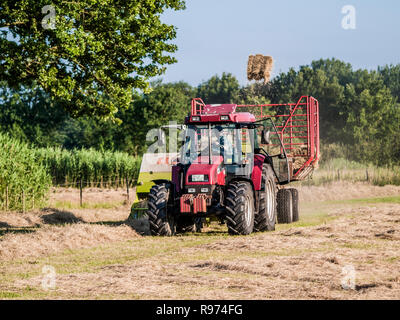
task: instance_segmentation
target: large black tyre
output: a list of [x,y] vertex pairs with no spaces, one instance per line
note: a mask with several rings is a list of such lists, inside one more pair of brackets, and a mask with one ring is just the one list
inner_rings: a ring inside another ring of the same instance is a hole
[[190,216],[181,216],[177,219],[176,224],[176,229],[177,233],[201,232],[202,225],[202,221],[201,218]]
[[176,229],[174,216],[168,213],[169,184],[160,184],[152,187],[149,194],[148,199],[148,209],[147,214],[149,218],[150,230],[152,235],[159,236],[171,236],[175,234],[175,229]]
[[293,219],[293,222],[295,222],[299,220],[299,194],[297,189],[293,188],[289,188],[289,189],[292,194]]
[[291,191],[288,189],[280,189],[277,194],[277,213],[278,223],[292,223],[293,219],[293,212],[292,195]]
[[254,212],[255,210],[253,188],[249,182],[241,181],[235,181],[230,183],[227,189],[226,202],[226,210],[227,208],[226,219],[229,233],[235,235],[248,235],[253,231],[254,225]]
[[254,231],[260,232],[265,231],[271,231],[275,230],[276,218],[276,188],[275,177],[274,173],[272,169],[269,164],[263,164],[262,181],[262,189],[260,192],[259,204],[259,208],[258,212],[255,217]]

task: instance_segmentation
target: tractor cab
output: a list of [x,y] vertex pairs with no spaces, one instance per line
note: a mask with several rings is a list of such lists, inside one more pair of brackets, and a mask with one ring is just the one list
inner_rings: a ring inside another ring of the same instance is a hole
[[[288,167],[286,151],[278,135],[277,130],[271,118],[265,118],[258,122],[253,114],[246,112],[236,112],[237,105],[233,104],[209,105],[204,105],[200,99],[194,99],[192,105],[192,114],[185,119],[186,127],[184,143],[181,153],[181,164],[185,166],[197,167],[203,164],[216,165],[225,171],[227,182],[241,177],[250,179],[254,166],[254,161],[257,161],[257,154],[261,154],[270,161],[279,183],[289,182]],[[271,135],[278,137],[278,144],[271,144]]]

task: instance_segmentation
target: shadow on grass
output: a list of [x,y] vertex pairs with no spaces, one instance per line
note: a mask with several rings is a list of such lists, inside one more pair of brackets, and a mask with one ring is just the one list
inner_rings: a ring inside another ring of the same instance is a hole
[[78,223],[85,222],[80,218],[76,217],[73,213],[68,211],[51,208],[46,208],[42,210],[46,213],[45,214],[41,216],[41,218],[44,224],[57,225]]
[[112,227],[116,227],[126,225],[130,227],[134,230],[141,235],[150,235],[148,223],[147,219],[140,219],[136,220],[132,219],[128,219],[120,221],[106,221],[88,222],[78,217],[73,213],[69,211],[52,208],[43,208],[43,213],[40,217],[42,223],[31,226],[25,226],[23,227],[11,225],[9,223],[0,221],[0,237],[1,237],[9,233],[32,233],[37,231],[41,226],[45,225],[49,225],[60,226],[68,224],[75,224],[79,223],[90,224],[104,225]]
[[128,218],[128,219],[120,221],[107,221],[87,222],[80,218],[76,217],[73,213],[68,211],[51,208],[44,209],[47,213],[41,217],[44,224],[59,225],[79,223],[91,224],[100,225],[104,225],[112,227],[116,227],[124,225],[127,225],[136,231],[138,234],[145,235],[149,234],[148,229],[149,229],[148,224],[144,219],[133,220]]
[[[127,225],[139,234],[143,236],[151,236],[148,219],[144,217],[137,219],[129,217],[125,220],[117,221],[102,221],[90,222],[86,221],[67,210],[48,207],[42,210],[42,214],[40,217],[42,223],[34,226],[26,227],[20,227],[12,226],[5,222],[0,222],[0,237],[10,232],[17,233],[27,233],[34,232],[44,225],[51,225],[60,226],[68,224],[74,224],[81,223],[95,225],[105,225],[111,227],[117,227]],[[177,233],[176,236],[194,236],[198,237],[205,236],[221,236],[229,234],[226,229],[219,225],[215,226],[205,226],[201,232],[191,233],[192,232],[182,233]]]
[[1,237],[9,233],[31,233],[36,231],[37,227],[38,226],[33,226],[21,227],[10,225],[9,223],[3,222],[0,221],[0,237]]
[[36,232],[36,231],[38,227],[11,227],[13,226],[6,228],[0,227],[0,237],[10,233],[18,234],[31,233]]

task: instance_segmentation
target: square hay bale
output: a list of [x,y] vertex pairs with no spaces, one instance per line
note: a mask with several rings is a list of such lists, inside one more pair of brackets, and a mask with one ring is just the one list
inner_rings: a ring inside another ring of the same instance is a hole
[[258,81],[264,79],[264,85],[270,81],[270,77],[273,65],[273,58],[270,56],[266,56],[259,54],[254,55],[250,55],[248,60],[247,73],[247,77],[249,81],[254,80]]

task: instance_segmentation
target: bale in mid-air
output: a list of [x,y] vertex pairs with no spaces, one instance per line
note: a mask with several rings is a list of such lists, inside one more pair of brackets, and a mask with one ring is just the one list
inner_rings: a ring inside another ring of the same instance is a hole
[[270,56],[266,56],[259,54],[255,54],[257,55],[250,55],[248,60],[247,75],[248,80],[254,80],[258,81],[264,79],[264,84],[268,83],[270,79],[272,67],[273,67],[273,58]]

